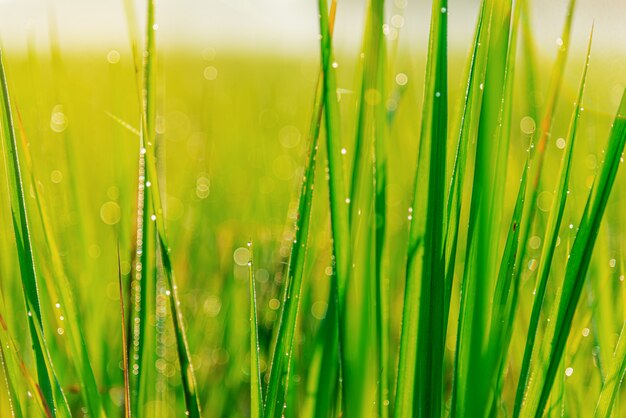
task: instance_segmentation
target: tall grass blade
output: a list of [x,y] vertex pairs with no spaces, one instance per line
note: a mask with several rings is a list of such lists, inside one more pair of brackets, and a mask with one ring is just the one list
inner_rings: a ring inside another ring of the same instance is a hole
[[2,119],[2,144],[6,160],[5,165],[7,180],[9,184],[12,218],[20,268],[23,293],[28,313],[27,317],[37,369],[38,381],[48,405],[54,416],[58,413],[62,416],[70,416],[69,407],[52,367],[49,354],[43,334],[43,324],[42,320],[39,293],[26,209],[26,205],[16,139],[11,110],[8,88],[2,56],[0,51],[0,80],[2,91],[1,103]]
[[594,417],[599,418],[610,418],[613,412],[614,405],[618,396],[620,387],[626,374],[626,322],[622,329],[619,339],[614,351],[613,357],[610,361],[607,374],[602,387],[595,411]]
[[125,299],[122,274],[121,269],[121,264],[119,244],[117,249],[118,261],[118,279],[120,303],[121,326],[122,336],[122,358],[124,382],[124,412],[126,418],[130,418],[131,416],[130,378],[129,371],[129,359],[128,342],[126,334],[125,306],[124,301]]
[[252,243],[248,241],[248,247],[250,251],[250,259],[248,263],[250,296],[250,366],[251,386],[251,418],[263,418],[263,401],[260,371],[260,351],[258,333],[257,304],[256,293],[256,285],[253,267],[253,252]]
[[557,304],[556,316],[550,323],[545,333],[539,364],[543,366],[534,376],[528,388],[525,402],[522,406],[521,416],[541,416],[548,400],[558,367],[563,355],[571,327],[574,314],[581,295],[602,218],[617,172],[626,141],[626,91],[624,91],[610,134],[604,160],[587,201],[567,264],[560,294]]
[[548,86],[546,103],[544,109],[544,113],[539,128],[539,139],[531,148],[536,149],[533,160],[534,166],[534,174],[531,181],[529,193],[530,193],[529,204],[527,207],[528,212],[525,216],[525,221],[522,225],[521,241],[523,245],[518,258],[518,264],[524,261],[527,248],[526,244],[536,215],[537,205],[537,199],[541,189],[541,178],[543,171],[547,141],[550,135],[556,107],[560,92],[569,50],[572,25],[576,0],[569,0],[566,15],[566,20],[561,35],[556,59]]
[[[323,112],[323,77],[320,71],[314,100],[312,118],[310,122],[308,139],[309,143],[308,157],[304,171],[298,205],[298,210],[295,225],[294,243],[292,247],[286,274],[287,279],[284,293],[281,314],[278,325],[277,338],[270,366],[268,389],[264,404],[265,417],[281,417],[287,404],[285,398],[290,377],[289,369],[293,353],[293,347],[297,318],[299,310],[305,260],[308,248],[309,228],[314,187],[320,128]],[[331,34],[334,27],[336,4],[333,0],[329,17],[329,29]]]
[[529,374],[532,355],[539,326],[539,321],[541,313],[549,275],[567,199],[573,151],[575,142],[589,63],[593,32],[593,28],[589,40],[586,58],[576,101],[574,103],[574,110],[571,119],[566,148],[562,157],[558,183],[555,191],[553,204],[550,213],[545,234],[537,280],[537,286],[534,292],[534,299],[522,365],[517,390],[514,412],[514,417],[519,415]]

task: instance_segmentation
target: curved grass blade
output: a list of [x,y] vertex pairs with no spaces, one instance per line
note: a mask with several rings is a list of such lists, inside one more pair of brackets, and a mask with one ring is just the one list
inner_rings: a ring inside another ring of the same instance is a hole
[[608,371],[599,396],[595,412],[593,417],[600,418],[610,418],[613,411],[613,408],[619,392],[620,387],[626,374],[626,321],[622,328],[619,339],[615,348],[613,356],[609,364]]
[[557,103],[559,96],[569,50],[572,24],[576,0],[569,0],[566,15],[566,19],[560,39],[559,47],[547,91],[547,99],[543,117],[539,127],[539,139],[536,146],[532,145],[531,149],[536,148],[536,153],[533,160],[535,164],[534,173],[529,191],[530,195],[528,210],[523,223],[521,236],[522,248],[519,255],[518,264],[520,264],[524,261],[527,248],[526,244],[536,215],[537,201],[538,195],[540,191],[541,179],[545,158],[545,151],[548,138],[549,137]]
[[569,334],[574,314],[580,298],[604,211],[618,170],[626,139],[626,91],[624,91],[610,135],[604,161],[588,198],[578,231],[575,238],[566,268],[561,295],[557,303],[556,320],[551,322],[545,334],[542,355],[546,357],[539,359],[538,364],[545,365],[539,372],[534,375],[529,387],[525,402],[522,406],[521,415],[525,417],[534,416],[541,416],[546,405]]
[[124,302],[125,298],[124,294],[123,281],[121,269],[121,263],[119,247],[119,242],[117,249],[118,273],[119,292],[120,302],[121,325],[122,337],[122,358],[124,382],[124,412],[126,418],[131,418],[130,391],[129,360],[128,342],[126,334],[125,306]]
[[27,317],[37,369],[38,381],[45,399],[54,417],[58,413],[64,416],[70,416],[69,407],[51,364],[49,353],[43,335],[43,327],[37,279],[25,203],[22,176],[20,166],[7,83],[1,51],[0,52],[0,82],[2,90],[1,100],[3,148],[6,160],[5,167],[8,184],[11,196],[11,204],[12,218],[20,268],[23,293],[28,313]]
[[566,149],[562,157],[558,183],[554,194],[555,198],[552,205],[543,242],[544,242],[538,271],[537,286],[533,293],[534,299],[522,365],[517,390],[513,416],[519,416],[524,393],[529,375],[531,360],[539,325],[539,321],[542,308],[552,261],[555,252],[558,235],[563,217],[568,194],[568,189],[572,158],[580,115],[590,57],[593,32],[592,28],[588,44],[586,58],[577,97],[574,103],[574,110],[570,124]]
[[[264,412],[267,417],[279,417],[283,414],[286,407],[285,396],[288,387],[290,376],[289,370],[293,353],[293,344],[300,301],[305,260],[308,248],[309,227],[315,179],[315,171],[321,122],[323,111],[323,80],[321,72],[318,80],[313,107],[313,114],[309,129],[309,139],[310,143],[308,157],[303,176],[298,206],[298,215],[296,219],[294,240],[287,268],[287,277],[276,341],[270,366],[268,389],[264,404]],[[332,0],[329,18],[329,29],[332,36],[334,26],[336,7],[336,1]]]
[[142,132],[145,138],[144,145],[140,152],[145,155],[146,171],[146,185],[149,189],[154,212],[151,216],[151,220],[155,220],[158,245],[157,250],[161,253],[167,286],[170,290],[171,297],[169,303],[172,311],[175,336],[186,408],[186,415],[195,418],[202,416],[197,391],[197,385],[192,363],[182,312],[180,310],[180,299],[170,257],[170,250],[167,239],[163,207],[161,201],[155,154],[155,136],[154,117],[156,92],[155,87],[154,68],[156,55],[154,13],[154,0],[148,0],[147,5],[146,32],[146,43],[144,48],[143,79],[142,115],[141,119]]
[[[104,413],[92,366],[90,361],[79,315],[74,298],[72,287],[69,281],[66,269],[59,255],[60,251],[52,229],[52,225],[46,208],[43,193],[38,187],[33,187],[35,200],[42,227],[44,241],[49,251],[49,256],[54,278],[45,277],[50,294],[51,302],[57,305],[57,309],[63,309],[68,320],[63,323],[67,331],[66,334],[70,342],[72,352],[71,359],[75,366],[77,375],[80,380],[81,390],[81,395],[89,410],[96,416],[103,417]],[[38,185],[36,178],[29,149],[30,148],[24,128],[19,110],[16,113],[18,126],[23,140],[23,153],[25,165],[32,185]]]
[[259,355],[260,351],[258,335],[257,305],[256,294],[256,286],[253,268],[253,252],[252,243],[248,241],[248,247],[250,251],[250,259],[248,263],[249,275],[250,303],[250,353],[251,399],[251,418],[263,418],[263,401],[260,371],[260,360]]
[[507,129],[501,125],[506,120],[512,98],[512,89],[507,88],[507,78],[512,76],[514,37],[517,19],[513,19],[512,1],[487,1],[485,8],[489,21],[488,31],[485,35],[488,55],[481,109],[479,115],[472,194],[471,198],[465,262],[461,286],[461,301],[457,337],[457,351],[455,361],[453,415],[474,416],[483,416],[489,408],[490,386],[493,363],[485,354],[485,343],[489,338],[487,325],[490,320],[492,300],[498,272],[498,247],[504,196],[504,182],[507,172],[506,160],[508,156],[508,145],[510,138],[506,137]]
[[513,325],[518,294],[518,285],[515,281],[517,265],[515,263],[519,244],[520,224],[522,218],[527,188],[527,179],[529,163],[529,157],[525,165],[516,200],[515,206],[509,228],[495,288],[492,309],[487,358],[493,361],[488,371],[492,372],[492,378],[490,387],[495,388],[488,395],[493,398],[493,402],[488,402],[494,412],[502,395],[501,390],[507,356],[513,330]]
[[[340,115],[337,97],[337,86],[335,69],[332,64],[333,58],[332,38],[328,15],[328,2],[324,0],[319,0],[318,3],[321,39],[321,57],[323,77],[323,84],[324,116],[326,126],[329,196],[330,204],[334,276],[337,282],[337,318],[339,329],[339,340],[340,364],[343,365],[345,334],[345,309],[346,287],[349,270],[350,252],[349,196],[344,179],[344,170],[342,162],[341,145]],[[338,374],[343,377],[342,365]],[[341,385],[341,391],[345,391],[345,385]],[[341,398],[345,401],[345,395]]]

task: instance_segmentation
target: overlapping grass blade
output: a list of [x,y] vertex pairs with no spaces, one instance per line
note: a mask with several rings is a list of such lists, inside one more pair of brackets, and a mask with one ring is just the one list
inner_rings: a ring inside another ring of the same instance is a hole
[[251,387],[251,418],[263,418],[263,401],[260,371],[260,351],[258,333],[257,304],[256,293],[256,285],[253,267],[253,250],[252,243],[249,241],[248,246],[250,253],[250,259],[248,263],[249,277],[250,301],[250,365]]
[[2,144],[5,156],[6,177],[9,184],[12,218],[20,268],[23,293],[28,313],[27,317],[37,369],[38,381],[47,402],[54,416],[58,413],[65,417],[70,415],[69,406],[54,372],[44,337],[39,294],[34,260],[24,197],[23,183],[13,122],[7,82],[1,51],[0,54],[0,80],[2,91],[1,105],[2,119]]
[[[329,198],[330,202],[331,224],[333,247],[333,261],[334,275],[333,279],[337,281],[336,285],[337,301],[337,318],[339,329],[339,340],[340,364],[343,364],[343,343],[345,339],[344,330],[346,287],[350,258],[349,194],[344,182],[344,168],[342,164],[340,118],[337,96],[337,86],[335,69],[332,64],[334,63],[332,41],[328,16],[328,4],[326,0],[319,0],[318,3],[321,39],[321,57],[323,77],[323,94],[328,166]],[[341,386],[341,390],[344,390],[345,386]]]
[[533,160],[533,175],[531,181],[529,192],[529,203],[522,227],[521,240],[523,245],[518,258],[518,264],[521,264],[524,260],[527,248],[526,244],[535,219],[537,207],[537,199],[541,189],[541,180],[545,158],[545,152],[548,138],[549,138],[555,113],[557,102],[559,97],[569,50],[572,24],[576,0],[569,0],[566,15],[566,19],[561,36],[555,62],[548,87],[546,102],[544,108],[544,113],[539,128],[539,138],[536,144],[533,144],[531,148],[535,150],[535,154]]
[[554,199],[546,229],[538,273],[536,289],[533,293],[534,299],[526,343],[517,390],[514,412],[514,416],[518,416],[521,406],[529,374],[531,360],[539,325],[539,320],[541,313],[549,275],[567,199],[573,152],[577,131],[589,63],[593,29],[589,41],[586,58],[576,101],[574,103],[574,107],[565,149],[562,158],[560,171]]
[[143,67],[143,87],[141,124],[142,146],[139,153],[145,155],[145,186],[149,191],[152,206],[143,209],[154,212],[150,214],[150,220],[155,222],[156,226],[157,251],[161,254],[167,287],[170,291],[169,305],[171,309],[178,357],[181,369],[181,377],[186,408],[186,415],[193,417],[201,417],[201,410],[197,390],[197,386],[182,313],[180,309],[180,300],[177,286],[170,257],[170,249],[167,239],[163,207],[161,201],[155,153],[155,99],[156,95],[155,78],[155,62],[156,54],[155,35],[156,29],[154,17],[154,0],[148,0],[147,4],[146,33]]
[[[323,111],[323,76],[320,72],[314,99],[312,118],[310,123],[308,140],[309,144],[308,157],[303,176],[298,206],[298,215],[294,226],[295,234],[286,274],[287,279],[283,299],[281,314],[279,321],[276,342],[270,366],[268,389],[264,404],[264,409],[266,417],[280,417],[286,404],[284,397],[287,392],[290,376],[289,372],[284,372],[290,369],[290,362],[292,357],[297,318],[299,310],[304,267],[308,246],[308,236],[315,179],[315,171],[321,122]],[[331,35],[334,27],[336,4],[333,0],[331,6],[329,17],[329,28]]]
[[63,324],[67,331],[66,334],[70,342],[71,357],[76,369],[77,376],[80,380],[82,399],[95,416],[104,417],[101,400],[94,373],[88,353],[81,320],[74,297],[74,292],[68,278],[65,266],[59,255],[61,253],[52,229],[52,223],[49,216],[42,191],[38,186],[33,165],[26,134],[19,110],[16,113],[19,131],[22,137],[24,162],[32,184],[36,205],[41,223],[44,241],[49,251],[49,255],[53,277],[44,276],[47,285],[51,303],[55,304],[57,309],[62,311],[67,319]]
[[602,218],[618,169],[626,140],[626,90],[622,97],[609,137],[607,148],[600,172],[596,179],[586,204],[567,264],[560,294],[557,302],[556,317],[550,323],[544,335],[541,354],[538,362],[542,367],[534,374],[521,410],[521,416],[541,416],[548,399],[565,347],[571,327],[574,314],[581,295]]
[[620,387],[626,373],[626,321],[625,323],[614,351],[613,357],[610,361],[607,374],[600,393],[595,411],[594,417],[599,418],[610,418],[613,412],[614,405],[618,396]]
[[131,408],[130,385],[129,362],[128,340],[126,334],[125,305],[125,299],[120,257],[119,244],[117,249],[118,263],[118,281],[119,287],[120,307],[122,342],[122,358],[124,382],[124,412],[126,418],[131,418]]
[[485,356],[484,345],[489,336],[485,324],[489,324],[491,300],[496,281],[500,230],[499,226],[503,210],[504,189],[507,167],[503,162],[508,156],[508,138],[502,124],[507,116],[507,107],[512,99],[511,92],[507,87],[507,76],[512,75],[510,53],[514,47],[511,43],[511,33],[515,31],[511,1],[486,3],[486,14],[489,18],[489,29],[487,35],[488,54],[482,106],[479,117],[474,174],[464,272],[461,287],[461,299],[454,381],[456,387],[452,406],[454,415],[483,416],[489,406],[488,402],[491,371],[485,372],[492,366],[491,360]]

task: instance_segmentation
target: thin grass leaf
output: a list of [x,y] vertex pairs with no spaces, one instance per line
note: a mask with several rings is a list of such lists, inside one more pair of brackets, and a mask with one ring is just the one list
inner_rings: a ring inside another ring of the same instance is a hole
[[65,266],[59,255],[61,253],[52,229],[52,224],[45,203],[43,193],[38,186],[30,152],[30,145],[27,139],[19,109],[16,112],[18,127],[22,138],[24,162],[33,187],[34,195],[43,232],[44,241],[49,251],[49,257],[54,277],[44,276],[50,295],[50,302],[56,305],[56,309],[62,309],[67,320],[63,325],[67,332],[66,334],[70,342],[71,357],[75,367],[77,375],[80,380],[82,398],[90,411],[96,416],[103,417],[104,413],[98,388],[88,352],[85,338],[83,332],[82,320],[78,314],[72,286],[69,281]]
[[587,73],[589,64],[593,32],[593,27],[589,37],[587,53],[576,101],[574,103],[574,110],[571,119],[566,148],[562,157],[558,183],[556,188],[544,238],[536,288],[533,293],[534,299],[521,369],[514,408],[514,416],[519,416],[524,393],[528,379],[532,355],[539,326],[539,322],[551,266],[568,195],[569,182],[573,152],[581,110],[581,105],[585,88]]
[[559,364],[562,358],[576,308],[580,298],[604,211],[617,173],[626,140],[626,90],[624,92],[609,138],[604,160],[587,201],[568,261],[560,295],[557,303],[556,320],[551,321],[545,334],[542,355],[538,363],[544,365],[539,372],[534,375],[528,389],[526,399],[522,406],[521,417],[541,416],[549,397]]
[[182,313],[180,309],[180,299],[178,295],[178,289],[170,257],[170,249],[167,239],[163,207],[161,200],[155,152],[155,132],[154,120],[155,98],[154,69],[156,54],[154,12],[154,0],[149,0],[147,8],[146,29],[146,42],[144,50],[144,62],[143,66],[144,88],[142,119],[142,132],[145,138],[145,148],[140,151],[145,154],[146,170],[146,185],[149,189],[154,212],[150,217],[156,224],[158,246],[157,248],[161,255],[167,284],[171,295],[169,302],[173,317],[174,332],[176,341],[178,357],[181,369],[181,375],[187,415],[193,418],[202,417],[201,409],[198,397],[196,380],[194,372]]
[[47,402],[54,417],[58,412],[63,416],[70,416],[69,407],[52,367],[48,350],[43,335],[43,327],[37,279],[26,210],[22,177],[12,116],[8,88],[2,55],[0,50],[0,80],[2,91],[1,105],[2,117],[2,143],[4,154],[6,159],[5,164],[6,175],[11,196],[11,204],[12,218],[20,268],[23,293],[28,313],[27,317],[37,369],[38,381]]
[[122,331],[122,358],[124,382],[124,412],[126,418],[131,418],[130,391],[129,358],[128,346],[127,348],[128,342],[126,334],[125,306],[124,302],[125,298],[124,294],[123,279],[121,269],[121,260],[120,258],[119,243],[117,249],[119,295],[120,299],[121,333]]
[[251,418],[263,418],[264,414],[263,409],[263,401],[260,371],[260,351],[258,333],[257,304],[256,293],[256,285],[253,267],[253,252],[252,243],[248,241],[248,247],[250,251],[250,259],[248,263],[250,296],[250,365],[251,387]]
[[[324,116],[326,128],[326,135],[329,182],[329,192],[333,249],[333,265],[336,284],[339,333],[339,343],[340,359],[344,356],[343,352],[345,339],[344,331],[346,288],[350,258],[349,194],[344,181],[344,169],[342,163],[340,117],[337,96],[337,86],[335,69],[332,64],[334,60],[333,56],[332,39],[328,16],[328,4],[326,0],[319,0],[318,3],[321,39],[321,50],[323,77]],[[346,385],[341,387],[342,392]],[[340,364],[344,364],[343,358]],[[342,371],[340,366],[340,376]]]
[[[286,274],[287,278],[275,346],[270,366],[268,389],[264,404],[264,412],[267,417],[280,417],[286,408],[287,404],[285,400],[290,377],[289,371],[293,352],[293,346],[300,300],[304,270],[304,264],[308,248],[309,227],[315,180],[315,171],[321,123],[323,112],[323,76],[320,70],[313,106],[313,111],[309,129],[309,145],[308,157],[303,176],[298,206],[298,216],[296,217],[294,243],[292,247]],[[329,16],[329,28],[331,35],[334,27],[336,7],[336,1],[332,0]]]
[[537,199],[541,189],[541,180],[545,158],[545,152],[548,138],[550,134],[555,113],[555,111],[561,88],[569,50],[572,24],[576,0],[569,0],[566,15],[566,19],[561,36],[556,58],[547,91],[547,97],[545,107],[544,114],[539,127],[539,138],[536,144],[531,145],[531,149],[535,149],[535,154],[533,159],[534,167],[534,175],[531,182],[529,191],[530,195],[529,202],[527,206],[528,211],[522,226],[521,241],[523,245],[518,258],[518,265],[523,262],[526,254],[528,238],[536,216],[537,204]]
[[594,417],[599,418],[610,418],[613,411],[615,402],[618,396],[621,385],[626,374],[626,323],[625,321],[612,357],[610,361],[607,374],[600,393],[596,407]]

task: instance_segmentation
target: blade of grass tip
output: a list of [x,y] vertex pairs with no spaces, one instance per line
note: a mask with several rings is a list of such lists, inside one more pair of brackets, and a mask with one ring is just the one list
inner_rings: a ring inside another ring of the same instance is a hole
[[[521,222],[527,188],[527,178],[529,163],[529,156],[525,164],[509,228],[499,270],[494,293],[487,351],[487,358],[492,359],[492,364],[488,371],[492,372],[491,387],[500,388],[503,377],[510,340],[513,330],[513,324],[515,313],[515,306],[517,298],[517,287],[514,281],[516,266],[515,262],[519,244],[520,222]],[[501,396],[501,390],[492,390],[488,395],[493,399],[486,404],[494,411],[497,406],[497,402]]]
[[478,118],[471,116],[480,111],[482,91],[479,86],[484,80],[487,54],[484,47],[480,48],[480,40],[483,36],[484,28],[485,1],[482,1],[477,21],[474,39],[466,70],[466,87],[461,110],[458,114],[457,128],[453,129],[453,132],[458,132],[457,147],[455,153],[446,208],[446,239],[445,244],[446,252],[445,257],[447,261],[446,274],[446,293],[444,306],[445,310],[444,322],[447,322],[455,265],[459,233],[460,217],[462,206],[462,196],[466,171],[467,157],[467,152],[471,131],[472,121]]
[[[58,300],[50,299],[56,308],[65,310],[64,315],[68,320],[63,324],[67,331],[66,335],[70,341],[72,353],[71,358],[75,366],[82,390],[81,395],[85,403],[94,416],[104,417],[104,413],[92,366],[90,361],[79,315],[74,298],[72,287],[68,279],[65,267],[59,255],[60,251],[52,229],[52,225],[45,206],[44,197],[38,187],[33,187],[35,199],[43,232],[44,241],[49,251],[49,256],[54,277],[45,277],[49,289],[51,298],[56,298],[53,292],[61,296]],[[37,185],[30,149],[19,109],[16,109],[16,114],[18,126],[22,138],[23,152],[27,172],[30,176],[31,184]]]
[[10,198],[13,225],[20,267],[22,288],[28,313],[27,317],[37,369],[38,380],[46,401],[55,417],[57,412],[69,415],[69,409],[51,364],[43,336],[43,328],[37,279],[26,211],[26,207],[16,139],[12,117],[9,95],[2,54],[0,50],[0,82],[2,90],[1,104],[2,118],[2,142],[5,158],[5,168],[11,199]]
[[[442,415],[443,379],[443,366],[447,325],[443,323],[444,313],[445,286],[444,215],[446,164],[446,151],[448,124],[447,48],[447,0],[433,1],[431,16],[431,28],[427,61],[427,70],[420,144],[424,144],[424,148],[420,147],[417,176],[427,174],[427,192],[420,196],[417,188],[421,182],[416,178],[415,200],[414,205],[417,209],[416,215],[421,218],[419,207],[425,207],[424,251],[421,277],[418,322],[413,325],[418,327],[418,356],[413,374],[415,389],[413,412],[422,417],[434,417]],[[419,166],[425,166],[423,172]],[[414,219],[412,226],[418,222]],[[417,199],[428,199],[421,202]]]
[[250,365],[251,386],[250,388],[251,394],[251,407],[250,409],[252,418],[261,418],[264,416],[263,411],[263,400],[260,373],[260,351],[258,335],[257,305],[256,294],[256,286],[253,267],[253,250],[252,243],[250,240],[247,244],[250,252],[250,258],[248,263],[249,277],[250,301]]
[[[345,303],[350,306],[343,321],[351,324],[349,340],[353,343],[345,346],[344,381],[346,397],[344,414],[351,416],[362,416],[365,408],[377,403],[381,414],[386,415],[388,386],[385,374],[389,371],[383,366],[386,341],[381,337],[385,329],[383,322],[385,301],[381,293],[386,294],[382,276],[382,253],[384,241],[385,210],[384,203],[384,135],[386,127],[384,92],[385,45],[383,31],[385,0],[371,0],[368,5],[361,57],[363,68],[358,104],[350,197],[350,224],[353,266],[350,272],[346,291],[349,299]],[[369,322],[362,319],[368,317],[369,312],[375,312],[375,323],[372,327]],[[377,387],[369,382],[378,382]],[[378,403],[373,399],[378,396]]]
[[[321,59],[323,71],[324,101],[324,111],[326,130],[329,193],[333,250],[333,264],[337,285],[337,302],[339,330],[339,340],[340,362],[343,356],[345,316],[345,293],[350,257],[349,197],[344,182],[343,164],[342,163],[340,117],[337,94],[336,73],[333,65],[332,35],[331,37],[328,15],[328,4],[326,0],[318,0],[320,24],[321,42]],[[344,390],[343,384],[340,390]],[[338,374],[342,375],[341,369]]]
[[536,288],[533,293],[534,299],[519,379],[514,407],[514,417],[519,416],[521,406],[529,375],[531,361],[536,338],[549,275],[567,199],[572,159],[581,107],[589,64],[593,34],[593,27],[590,33],[586,57],[577,97],[574,106],[565,150],[562,157],[561,166],[553,202],[548,221],[538,271]]
[[40,387],[30,373],[20,355],[15,342],[9,334],[5,320],[0,312],[0,344],[8,350],[12,360],[10,363],[7,363],[7,367],[14,370],[10,374],[16,378],[17,374],[15,368],[18,368],[21,375],[26,383],[30,393],[33,397],[34,401],[37,405],[42,415],[48,418],[52,417],[52,412],[44,397],[44,395]]
[[[178,295],[178,289],[170,257],[170,249],[167,239],[163,207],[161,201],[156,162],[154,117],[155,101],[154,65],[156,52],[155,41],[154,0],[148,0],[146,26],[146,44],[144,52],[144,87],[142,128],[145,133],[146,185],[151,191],[152,205],[154,212],[150,218],[156,222],[158,248],[161,252],[166,280],[170,293],[169,305],[172,311],[174,330],[181,373],[187,415],[193,418],[202,416],[197,390],[197,385],[194,371],[182,313],[180,309],[180,299]],[[147,182],[151,183],[149,187]]]
[[[6,357],[5,349],[10,350],[9,345],[5,340],[5,334],[8,331],[5,322],[0,314],[0,327],[2,328],[0,331],[0,362],[2,366],[2,372],[6,389],[8,405],[11,412],[12,417],[19,418],[23,416],[19,397],[16,388],[17,374],[15,368],[15,364],[11,359]],[[3,299],[0,291],[0,312],[6,311]]]
[[609,362],[608,371],[599,396],[594,415],[595,418],[610,418],[613,412],[613,408],[619,392],[621,384],[626,374],[626,323],[625,321],[613,354],[613,358]]
[[529,386],[526,402],[522,407],[522,416],[539,416],[543,413],[557,370],[560,361],[563,355],[571,327],[575,311],[580,298],[603,215],[617,172],[626,141],[626,90],[625,90],[612,127],[603,163],[588,198],[566,267],[561,296],[559,300],[556,320],[550,322],[544,337],[546,343],[544,347],[548,357],[539,361],[546,366],[534,376]]
[[130,393],[129,359],[128,356],[128,343],[126,335],[125,306],[124,302],[125,298],[124,294],[123,279],[121,269],[121,262],[119,245],[118,241],[117,248],[118,275],[120,306],[122,342],[122,358],[124,382],[124,412],[126,418],[131,418]]
[[[308,157],[303,176],[298,206],[298,215],[294,226],[295,234],[287,269],[287,277],[275,346],[271,360],[267,392],[264,404],[264,412],[267,417],[280,417],[286,407],[285,396],[289,382],[290,374],[284,372],[289,370],[300,302],[304,265],[308,248],[309,227],[310,221],[315,179],[315,171],[323,106],[323,75],[320,70],[313,106],[313,112],[309,128],[309,146]],[[332,0],[329,18],[329,29],[331,34],[334,26],[336,6],[336,1]]]
[[523,54],[524,58],[523,63],[524,67],[523,74],[525,78],[525,87],[528,92],[527,98],[528,104],[529,116],[535,121],[539,120],[539,115],[540,107],[537,99],[538,95],[536,78],[537,74],[537,58],[536,47],[532,32],[531,17],[529,9],[529,0],[521,0],[521,22],[522,38]]
[[503,180],[506,176],[507,166],[498,162],[507,159],[508,138],[502,136],[506,131],[500,126],[504,119],[506,107],[511,98],[506,89],[506,79],[510,64],[511,35],[516,29],[513,25],[512,1],[487,2],[486,15],[490,17],[486,36],[488,54],[481,111],[478,115],[478,128],[476,142],[476,152],[469,218],[465,262],[461,285],[461,296],[457,336],[457,352],[455,360],[454,385],[454,414],[483,416],[488,405],[490,387],[489,383],[492,370],[487,370],[492,365],[485,355],[484,346],[488,338],[489,323],[493,296],[497,277],[500,228],[500,220],[503,210],[504,193]]
[[[536,145],[536,152],[533,161],[535,163],[534,174],[530,187],[530,196],[529,203],[525,217],[527,221],[522,223],[521,241],[522,245],[517,264],[521,265],[524,261],[527,249],[527,241],[535,218],[537,207],[537,200],[540,189],[540,185],[545,157],[545,151],[548,138],[550,134],[553,119],[561,87],[570,44],[570,38],[576,0],[569,0],[566,15],[566,19],[558,46],[557,56],[553,69],[547,91],[547,99],[543,117],[539,129],[539,139]],[[535,144],[531,144],[531,149],[535,149]],[[521,273],[522,269],[518,271]]]

